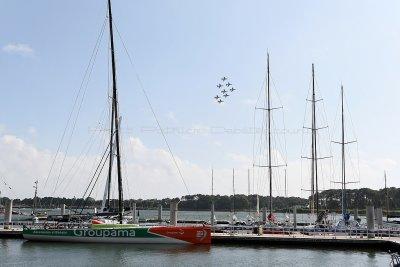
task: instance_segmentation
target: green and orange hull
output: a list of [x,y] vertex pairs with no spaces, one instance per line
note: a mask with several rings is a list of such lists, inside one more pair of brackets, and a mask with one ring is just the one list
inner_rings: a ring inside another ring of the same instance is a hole
[[23,231],[23,237],[28,240],[35,241],[54,241],[63,242],[96,243],[116,243],[149,244],[211,244],[211,232],[210,227],[206,226],[136,226],[138,227],[116,228],[102,228],[98,229],[94,228],[60,229],[37,229],[25,227]]

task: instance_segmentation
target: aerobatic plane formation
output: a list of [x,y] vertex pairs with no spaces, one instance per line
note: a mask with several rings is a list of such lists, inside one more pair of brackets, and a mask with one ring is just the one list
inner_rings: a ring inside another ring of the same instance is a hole
[[224,103],[224,99],[223,101],[222,98],[225,98],[225,100],[230,96],[232,96],[227,93],[229,92],[233,93],[233,92],[237,90],[237,89],[233,87],[233,84],[229,81],[227,76],[223,76],[220,80],[222,82],[219,82],[216,86],[219,90],[219,92],[214,98],[218,104]]

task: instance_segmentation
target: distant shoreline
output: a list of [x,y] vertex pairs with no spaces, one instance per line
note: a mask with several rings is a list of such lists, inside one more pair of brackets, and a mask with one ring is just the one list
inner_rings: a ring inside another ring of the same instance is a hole
[[[180,200],[179,205],[179,210],[184,211],[209,211],[211,203],[214,200],[215,210],[228,212],[232,210],[245,212],[250,209],[254,211],[257,204],[257,195],[252,194],[250,195],[239,194],[234,196],[197,194],[195,195],[187,195],[180,198],[148,199],[134,199],[124,200],[124,205],[126,209],[136,202],[136,210],[157,210],[160,204],[164,210],[169,209],[169,205],[172,200]],[[367,188],[345,190],[348,205],[347,209],[351,212],[357,209],[359,214],[365,214],[365,210],[367,206],[381,207],[386,217],[387,204],[389,204],[389,215],[400,213],[400,188],[391,187],[387,189],[374,190]],[[91,198],[81,199],[83,198],[38,197],[35,203],[37,208],[51,209],[60,208],[63,203],[69,209],[100,209],[102,201]],[[292,212],[293,207],[297,206],[297,213],[309,213],[309,199],[297,197],[286,197],[278,196],[272,198],[274,212]],[[341,213],[341,189],[324,190],[319,193],[319,204],[320,210],[327,210],[331,212]],[[14,208],[32,208],[35,201],[31,198],[14,199],[13,204]],[[269,201],[269,197],[263,196],[259,196],[259,204],[260,210],[267,205]],[[111,199],[110,207],[118,207],[116,199]],[[10,201],[6,197],[0,198],[0,205]]]

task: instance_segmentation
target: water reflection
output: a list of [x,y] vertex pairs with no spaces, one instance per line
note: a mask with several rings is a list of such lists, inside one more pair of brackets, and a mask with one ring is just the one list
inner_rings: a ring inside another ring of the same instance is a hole
[[54,263],[56,258],[67,260],[68,264],[75,265],[77,261],[82,265],[92,264],[96,262],[106,265],[115,264],[145,264],[151,262],[155,264],[169,263],[173,264],[178,262],[183,258],[190,258],[196,255],[207,255],[210,251],[210,245],[160,244],[107,244],[85,243],[42,242],[25,241],[21,245],[19,253],[23,255],[50,255],[54,258],[49,262],[50,265]]
[[128,244],[94,243],[78,243],[56,242],[45,242],[27,241],[22,242],[22,249],[53,249],[56,247],[59,249],[69,249],[73,248],[75,250],[93,250],[97,253],[106,252],[110,252],[110,250],[139,251],[144,251],[166,253],[170,254],[185,253],[202,253],[210,251],[210,245],[172,244]]

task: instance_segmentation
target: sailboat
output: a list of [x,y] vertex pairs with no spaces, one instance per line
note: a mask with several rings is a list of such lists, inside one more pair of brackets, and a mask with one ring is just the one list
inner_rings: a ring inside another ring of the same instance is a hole
[[[180,244],[211,244],[211,231],[209,226],[201,225],[188,226],[170,225],[146,226],[141,226],[134,224],[124,224],[123,189],[121,166],[120,139],[120,122],[118,106],[116,76],[116,71],[113,28],[111,0],[108,0],[108,16],[110,40],[112,73],[112,107],[111,126],[109,150],[111,155],[115,154],[116,160],[118,187],[118,223],[105,225],[99,224],[89,224],[84,227],[62,228],[63,229],[56,228],[52,229],[48,228],[36,228],[35,226],[29,227],[25,226],[23,230],[23,237],[28,240],[37,241],[85,242],[88,243],[137,243]],[[111,183],[111,173],[113,160],[110,156],[109,165],[109,170],[107,183],[108,191],[107,193],[108,203],[107,211],[109,211],[109,197],[110,193],[109,186]]]
[[352,182],[347,180],[346,173],[346,159],[345,154],[346,156],[345,146],[352,143],[354,143],[357,141],[347,141],[345,135],[345,127],[344,104],[344,90],[342,84],[341,89],[341,141],[334,141],[332,142],[341,145],[341,181],[336,183],[338,183],[341,185],[341,207],[342,219],[337,222],[336,228],[353,227],[360,227],[359,221],[354,220],[350,220],[350,214],[347,209],[347,205],[346,186],[352,183],[358,183],[356,182]]
[[[271,98],[270,79],[271,81],[270,68],[269,53],[267,53],[267,67],[266,84],[265,91],[266,103],[266,107],[256,108],[267,112],[266,135],[266,140],[268,148],[267,151],[267,165],[259,164],[253,164],[254,167],[267,168],[268,170],[269,197],[268,206],[264,208],[265,211],[268,210],[268,215],[261,220],[265,223],[270,223],[274,224],[276,222],[276,218],[273,212],[273,196],[272,192],[273,178],[273,168],[286,166],[286,164],[277,165],[273,165],[272,158],[272,128],[271,130],[272,124],[272,111],[281,107],[275,108],[277,107],[272,107]],[[259,200],[257,194],[257,213],[259,208]]]
[[[327,126],[323,127],[317,125],[316,103],[322,99],[316,99],[316,86],[314,64],[312,64],[312,78],[311,99],[306,100],[311,102],[311,127],[303,127],[306,129],[311,131],[311,151],[310,156],[302,156],[302,158],[307,159],[311,161],[310,168],[311,166],[310,189],[304,191],[309,191],[311,196],[309,204],[310,214],[312,216],[316,213],[317,217],[316,222],[316,227],[324,227],[328,224],[326,211],[320,211],[319,188],[319,161],[324,159],[331,158],[330,156],[323,157],[319,156],[317,146],[318,148],[318,131],[328,127]],[[314,225],[311,226],[314,227]]]

